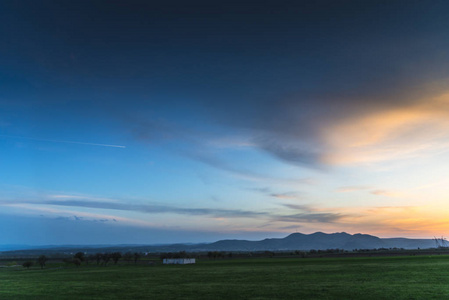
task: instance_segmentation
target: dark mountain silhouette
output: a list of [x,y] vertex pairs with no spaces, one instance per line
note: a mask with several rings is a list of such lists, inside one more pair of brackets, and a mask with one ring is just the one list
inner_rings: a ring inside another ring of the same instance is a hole
[[193,244],[144,245],[97,245],[83,246],[79,245],[55,246],[25,246],[9,245],[0,250],[4,255],[10,252],[19,252],[23,254],[31,253],[40,249],[47,249],[47,251],[58,253],[75,252],[79,251],[92,253],[97,252],[113,252],[117,251],[126,252],[172,252],[185,251],[189,252],[212,251],[265,251],[316,250],[339,249],[345,250],[391,248],[418,249],[435,248],[437,243],[432,239],[383,238],[360,233],[352,235],[344,232],[327,234],[322,232],[317,232],[312,234],[293,233],[283,238],[269,238],[259,241],[237,240],[221,240],[213,243]]
[[309,250],[313,249],[317,250],[336,249],[352,250],[357,249],[399,248],[409,249],[426,248],[431,248],[436,246],[433,240],[419,239],[394,238],[384,239],[374,236],[360,233],[352,235],[344,232],[328,234],[320,232],[311,234],[293,233],[284,238],[276,238],[266,239],[259,241],[235,240],[221,240],[210,244],[192,245],[189,251],[196,251],[205,250],[209,251],[213,250],[220,251],[261,251],[268,250],[272,251],[293,250]]

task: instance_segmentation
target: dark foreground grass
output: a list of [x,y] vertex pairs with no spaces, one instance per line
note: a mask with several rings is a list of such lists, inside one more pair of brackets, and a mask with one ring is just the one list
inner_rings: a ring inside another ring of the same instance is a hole
[[212,261],[201,261],[195,265],[171,266],[162,265],[148,266],[123,265],[102,267],[90,266],[55,268],[40,269],[0,268],[0,299],[232,299],[449,299],[449,256],[440,256],[422,257],[409,257],[345,258],[300,259],[278,258]]

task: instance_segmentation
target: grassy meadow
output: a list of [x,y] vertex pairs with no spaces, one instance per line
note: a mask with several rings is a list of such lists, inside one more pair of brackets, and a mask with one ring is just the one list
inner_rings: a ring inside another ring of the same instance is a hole
[[47,263],[46,268],[42,270],[37,266],[27,269],[20,267],[0,267],[0,299],[197,299],[449,299],[449,255],[430,256],[378,257],[352,258],[259,258],[245,259],[201,260],[195,265],[128,264],[122,263],[117,265],[99,266],[95,264],[76,266],[67,266],[61,263]]

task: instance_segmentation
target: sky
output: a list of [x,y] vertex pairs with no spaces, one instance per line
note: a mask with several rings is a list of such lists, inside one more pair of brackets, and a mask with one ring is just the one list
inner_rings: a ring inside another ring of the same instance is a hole
[[372,234],[381,237],[429,238],[446,235],[449,224],[449,34],[448,1],[324,1],[177,1],[68,1],[0,1],[0,217],[0,244],[57,245],[61,244],[153,244],[185,242],[210,242],[227,238],[256,240],[268,237],[283,237],[294,232],[340,232]]

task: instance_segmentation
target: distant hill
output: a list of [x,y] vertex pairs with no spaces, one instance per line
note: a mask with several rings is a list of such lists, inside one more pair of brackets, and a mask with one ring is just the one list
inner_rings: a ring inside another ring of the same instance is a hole
[[434,241],[430,239],[417,239],[395,238],[383,239],[375,236],[364,234],[356,234],[352,235],[344,232],[328,234],[320,232],[311,234],[293,233],[284,238],[278,238],[266,239],[259,241],[233,240],[223,240],[208,244],[204,244],[200,246],[192,246],[191,250],[200,251],[198,250],[231,251],[261,251],[268,250],[272,251],[293,250],[311,250],[342,249],[346,250],[363,249],[392,248],[417,249],[418,248],[430,248],[435,247]]
[[56,253],[67,253],[80,251],[92,253],[97,252],[112,252],[116,251],[127,252],[172,252],[185,251],[189,252],[212,251],[279,251],[302,250],[312,250],[341,249],[345,250],[389,248],[420,249],[435,248],[435,241],[431,239],[384,238],[374,236],[360,233],[352,235],[344,232],[327,234],[322,232],[317,232],[312,234],[293,233],[283,238],[269,238],[259,241],[237,240],[221,240],[213,243],[195,244],[148,245],[95,245],[84,246],[80,245],[62,246],[20,246],[16,245],[0,246],[0,251],[6,254],[7,250],[24,254],[44,250]]

